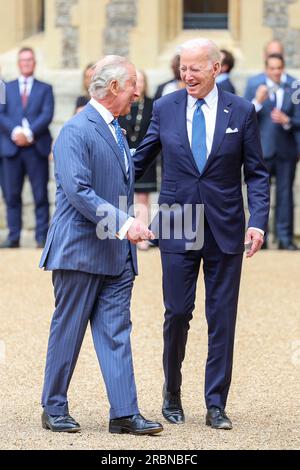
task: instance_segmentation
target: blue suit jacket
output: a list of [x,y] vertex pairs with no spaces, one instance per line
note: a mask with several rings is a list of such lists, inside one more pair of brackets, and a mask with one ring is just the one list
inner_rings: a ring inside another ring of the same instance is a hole
[[[49,229],[45,247],[41,257],[40,266],[50,270],[64,269],[69,270],[77,270],[95,274],[118,276],[124,269],[128,254],[128,248],[131,250],[134,268],[137,274],[136,248],[127,239],[122,241],[116,238],[116,234],[129,217],[127,213],[133,203],[134,185],[134,171],[129,148],[124,138],[129,164],[129,177],[127,177],[124,159],[114,138],[108,126],[97,111],[88,103],[83,110],[64,125],[56,141],[54,148],[55,176],[57,189],[56,194],[56,209]],[[119,197],[123,197],[123,206],[119,205]]]
[[52,141],[48,126],[52,121],[54,110],[54,100],[52,86],[34,79],[31,91],[26,108],[23,108],[19,89],[19,83],[17,79],[6,84],[6,105],[0,105],[0,130],[2,134],[0,154],[6,157],[13,157],[20,149],[11,139],[11,133],[16,126],[22,126],[22,118],[27,118],[34,136],[34,143],[33,145],[41,156],[46,157],[50,154]]
[[[247,100],[251,101],[255,95],[255,92],[259,85],[267,83],[266,82],[266,75],[265,73],[261,73],[251,77],[248,79],[246,87],[244,96]],[[290,88],[296,79],[290,75],[286,73],[286,83]]]
[[218,83],[218,87],[225,91],[235,94],[236,94],[236,92],[235,88],[232,83],[230,79],[231,78],[226,78],[226,79],[219,82]]
[[[204,204],[205,215],[216,241],[223,252],[230,254],[242,253],[244,246],[245,223],[241,183],[241,168],[244,167],[245,182],[248,188],[248,199],[250,214],[249,225],[266,230],[268,221],[269,205],[269,177],[263,162],[256,116],[254,107],[245,100],[218,88],[219,94],[216,124],[212,149],[202,174],[200,174],[194,159],[188,139],[186,120],[187,92],[182,90],[163,97],[154,103],[152,120],[146,137],[138,148],[134,158],[137,177],[142,174],[161,148],[163,153],[163,177],[159,203],[177,204]],[[178,240],[172,238],[168,240],[159,239],[159,244],[162,251],[175,252],[184,252],[186,239]],[[239,130],[235,133],[225,133],[228,127]]]
[[[281,110],[290,117],[291,126],[287,131],[280,124],[274,124],[271,119],[271,112],[273,108],[273,102],[268,98],[263,104],[262,108],[257,114],[260,131],[261,140],[264,158],[268,159],[276,154],[285,159],[294,161],[300,153],[300,106],[293,103],[292,96],[295,91],[291,86],[295,79],[287,74],[287,80],[284,86],[284,96]],[[248,82],[245,94],[245,98],[251,101],[254,99],[257,88],[261,85],[266,85],[266,74],[261,74],[251,78]]]

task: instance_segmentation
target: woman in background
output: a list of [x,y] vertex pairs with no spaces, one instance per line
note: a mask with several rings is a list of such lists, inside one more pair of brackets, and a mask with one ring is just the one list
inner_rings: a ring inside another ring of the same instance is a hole
[[88,90],[90,85],[91,80],[93,73],[93,68],[94,64],[93,63],[89,63],[86,67],[83,73],[83,89],[85,94],[81,96],[77,97],[76,102],[75,109],[75,113],[73,114],[76,114],[82,110],[85,105],[89,102],[90,98]]

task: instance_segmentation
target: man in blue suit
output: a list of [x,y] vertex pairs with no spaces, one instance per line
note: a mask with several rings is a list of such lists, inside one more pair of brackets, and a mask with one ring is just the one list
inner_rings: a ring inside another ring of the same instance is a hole
[[[254,106],[243,99],[220,89],[214,82],[220,70],[220,53],[214,43],[205,39],[187,41],[181,48],[180,66],[182,79],[187,88],[155,101],[152,120],[147,135],[135,154],[136,177],[142,174],[161,149],[164,155],[163,177],[159,203],[176,207],[171,216],[170,236],[159,236],[163,273],[163,290],[165,309],[163,362],[165,379],[162,413],[168,421],[175,424],[183,423],[185,419],[181,401],[182,367],[190,322],[194,306],[197,282],[201,261],[203,265],[206,294],[206,316],[208,324],[208,355],[206,367],[205,396],[207,409],[206,424],[218,429],[231,429],[232,424],[225,412],[225,408],[231,380],[235,326],[242,261],[245,241],[248,248],[248,257],[253,256],[261,247],[268,220],[269,202],[269,187],[268,174],[263,162],[256,116]],[[201,229],[201,219],[195,215],[200,204],[204,205],[204,245],[193,245],[191,226]],[[245,237],[245,220],[241,184],[241,170],[243,166],[247,190],[250,216]],[[174,227],[180,225],[179,221],[187,228],[188,236],[178,237]],[[189,209],[193,216],[190,220],[185,220],[185,213]],[[180,212],[184,213],[182,221],[178,220]]]
[[294,230],[294,219],[293,186],[298,158],[300,154],[300,106],[294,102],[293,97],[296,89],[292,87],[291,80],[284,72],[284,57],[279,54],[271,54],[265,60],[265,72],[261,79],[247,85],[246,98],[253,103],[256,108],[261,138],[264,159],[270,175],[276,177],[275,231],[279,249],[298,250],[293,240]]
[[87,325],[90,320],[95,348],[103,375],[110,404],[109,432],[114,433],[153,434],[162,431],[162,426],[158,423],[147,420],[140,414],[137,401],[130,342],[131,325],[130,314],[130,301],[134,278],[137,273],[136,243],[144,239],[151,239],[154,235],[139,220],[129,217],[128,212],[133,203],[134,185],[134,170],[129,149],[117,119],[119,115],[127,115],[136,96],[136,69],[124,58],[117,56],[108,56],[96,65],[90,88],[92,99],[82,111],[65,124],[54,146],[55,175],[57,188],[56,197],[56,209],[39,266],[52,271],[56,307],[51,326],[42,399],[43,408],[42,423],[44,428],[60,432],[78,432],[81,426],[69,415],[67,396],[67,391],[76,363]]
[[[253,89],[256,90],[258,86],[265,83],[266,77],[266,73],[262,72],[249,78],[246,87],[244,97],[250,101],[253,97]],[[273,39],[266,44],[264,48],[264,63],[269,56],[273,54],[278,54],[284,57],[284,48],[282,43],[277,39]],[[295,80],[296,79],[287,73],[283,73],[281,77],[282,84],[286,84],[291,87]]]
[[223,49],[220,50],[221,54],[221,70],[220,74],[216,77],[216,84],[217,82],[219,88],[223,89],[223,90],[234,94],[236,93],[235,88],[230,78],[230,74],[233,68],[234,68],[235,60],[233,55],[230,51]]
[[43,247],[46,239],[49,220],[49,210],[47,186],[48,182],[48,159],[51,149],[51,136],[48,128],[53,118],[54,106],[54,100],[51,86],[35,79],[34,74],[36,63],[34,51],[27,47],[20,50],[18,56],[18,64],[20,71],[20,78],[6,84],[6,103],[0,106],[0,111],[1,153],[3,157],[3,167],[5,183],[5,193],[7,208],[7,223],[9,231],[8,239],[0,247],[4,248],[19,248],[22,225],[22,202],[21,197],[25,174],[28,175],[32,190],[35,204],[36,227],[35,236],[38,247]]

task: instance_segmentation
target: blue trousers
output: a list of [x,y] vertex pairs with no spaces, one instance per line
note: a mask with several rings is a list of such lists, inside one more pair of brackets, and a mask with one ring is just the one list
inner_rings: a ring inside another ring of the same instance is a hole
[[179,391],[182,383],[181,367],[184,359],[189,327],[195,305],[196,289],[201,260],[203,264],[206,297],[205,301],[206,315],[208,327],[208,353],[205,377],[205,398],[207,408],[214,406],[225,409],[228,394],[231,381],[235,328],[242,260],[243,254],[231,255],[223,254],[216,243],[207,223],[205,222],[204,245],[201,250],[182,253],[161,253],[163,273],[163,290],[165,309],[163,362],[166,388],[170,392],[175,393]]
[[110,419],[139,413],[133,367],[130,339],[131,328],[130,309],[130,301],[134,278],[131,256],[129,257],[122,275],[116,277],[96,275],[77,271],[61,270],[53,271],[53,281],[56,307],[51,324],[45,372],[45,378],[42,399],[42,404],[48,414],[53,415],[63,415],[68,413],[67,391],[77,360],[88,322],[90,321],[94,345],[106,387],[110,408]]
[[3,164],[5,187],[5,194],[7,209],[7,223],[9,230],[9,240],[16,241],[20,239],[22,224],[22,200],[21,198],[25,175],[27,174],[30,182],[35,204],[36,228],[35,238],[37,242],[44,242],[46,239],[49,221],[49,208],[47,187],[49,175],[48,163],[48,159],[39,155],[34,147],[28,147],[20,150],[14,157],[3,157]]
[[275,226],[275,234],[278,241],[287,244],[293,241],[294,231],[294,211],[293,186],[296,172],[297,160],[295,159],[283,159],[278,155],[264,160],[269,172],[270,178],[275,175],[276,181]]

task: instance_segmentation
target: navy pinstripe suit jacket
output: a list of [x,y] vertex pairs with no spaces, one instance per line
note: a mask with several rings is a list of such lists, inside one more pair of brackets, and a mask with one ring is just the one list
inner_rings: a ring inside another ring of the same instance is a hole
[[[130,153],[125,137],[124,142],[129,163],[129,174],[127,175],[123,156],[108,126],[97,111],[89,103],[83,110],[64,125],[55,143],[54,150],[56,188],[56,208],[48,234],[46,243],[39,265],[47,270],[63,269],[68,270],[77,270],[100,275],[119,275],[123,271],[130,249],[134,267],[137,274],[136,248],[126,240],[121,241],[114,235],[127,220],[130,207],[133,203],[134,185],[134,171]],[[119,206],[119,197],[123,197],[123,206]]]

